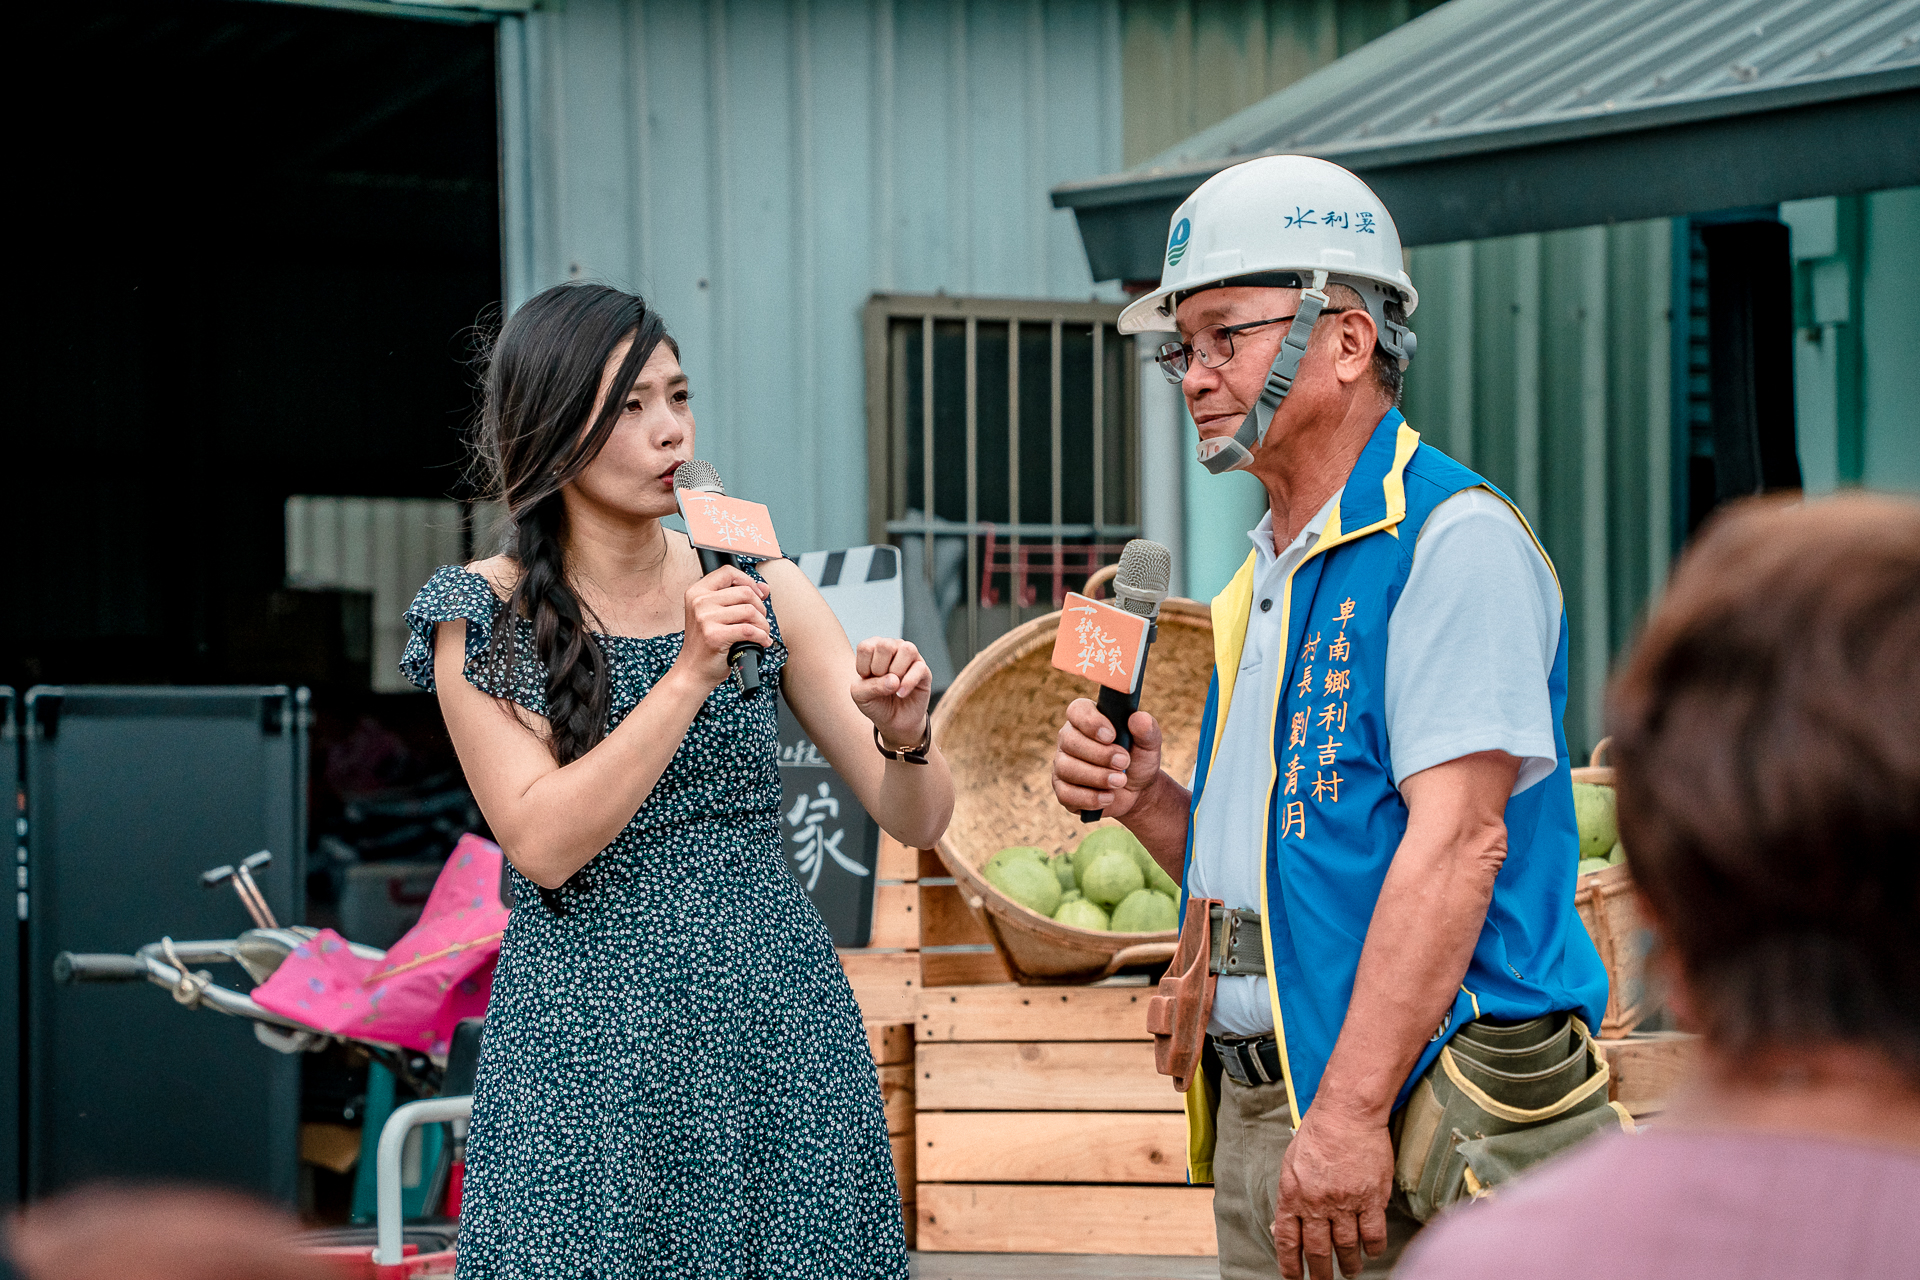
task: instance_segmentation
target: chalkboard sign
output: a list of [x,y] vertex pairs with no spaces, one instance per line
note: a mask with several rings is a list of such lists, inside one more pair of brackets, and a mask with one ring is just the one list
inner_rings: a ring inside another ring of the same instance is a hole
[[[863,947],[869,943],[880,830],[850,789],[809,739],[788,706],[780,707],[780,767],[783,789],[780,826],[789,866],[825,922],[837,947]],[[899,551],[883,545],[804,554],[796,561],[822,593],[854,645],[872,636],[899,637],[903,614]]]
[[835,772],[807,736],[791,710],[783,703],[780,709],[781,832],[789,867],[825,922],[837,947],[864,947],[869,941],[878,847],[878,826],[858,802],[850,786]]

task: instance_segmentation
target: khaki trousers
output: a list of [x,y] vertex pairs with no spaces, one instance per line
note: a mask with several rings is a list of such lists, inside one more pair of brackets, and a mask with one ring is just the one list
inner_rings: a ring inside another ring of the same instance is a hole
[[[1216,1116],[1216,1144],[1214,1158],[1216,1227],[1222,1280],[1274,1280],[1279,1270],[1272,1231],[1282,1159],[1293,1134],[1284,1083],[1242,1086],[1223,1074],[1219,1077],[1221,1097]],[[1396,1190],[1387,1210],[1388,1246],[1381,1256],[1369,1260],[1357,1280],[1386,1277],[1421,1224],[1407,1213]]]

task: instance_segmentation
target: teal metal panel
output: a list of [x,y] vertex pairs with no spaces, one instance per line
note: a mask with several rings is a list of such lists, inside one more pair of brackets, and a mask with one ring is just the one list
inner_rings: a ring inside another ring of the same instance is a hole
[[1601,704],[1608,672],[1664,578],[1672,544],[1671,224],[1663,220],[1423,247],[1411,250],[1409,270],[1422,296],[1414,321],[1421,347],[1408,372],[1403,406],[1410,422],[1432,444],[1479,471],[1516,501],[1555,565],[1567,607],[1570,649],[1567,737],[1576,754],[1586,752],[1601,735]]
[[510,305],[564,279],[599,279],[641,291],[664,312],[693,382],[700,448],[735,490],[769,502],[786,546],[796,550],[860,543],[868,527],[861,307],[873,292],[1118,299],[1091,279],[1070,213],[1051,208],[1046,192],[1060,181],[1112,171],[1121,163],[1119,0],[881,0],[570,0],[565,6],[501,21],[505,271]]
[[1911,355],[1920,344],[1920,186],[1857,195],[1820,198],[1783,203],[1779,215],[1791,228],[1791,250],[1795,265],[1795,318],[1794,365],[1797,441],[1806,492],[1817,495],[1852,486],[1920,492],[1920,363]]

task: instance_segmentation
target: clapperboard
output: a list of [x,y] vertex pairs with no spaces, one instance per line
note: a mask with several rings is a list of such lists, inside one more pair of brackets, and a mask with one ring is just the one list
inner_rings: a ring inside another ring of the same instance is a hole
[[[870,937],[879,831],[850,788],[808,738],[788,707],[781,705],[779,760],[783,791],[780,825],[789,867],[822,916],[837,947],[863,947]],[[806,553],[797,559],[801,569],[819,588],[855,646],[873,636],[900,637],[904,623],[900,553],[892,546],[864,546],[839,551]]]

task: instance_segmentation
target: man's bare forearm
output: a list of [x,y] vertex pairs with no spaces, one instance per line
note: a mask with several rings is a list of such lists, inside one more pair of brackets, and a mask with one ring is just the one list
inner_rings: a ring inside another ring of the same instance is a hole
[[1140,840],[1164,871],[1177,882],[1182,881],[1191,804],[1190,792],[1162,770],[1120,821]]
[[1381,889],[1358,966],[1347,1015],[1317,1092],[1314,1108],[1334,1110],[1351,1122],[1384,1126],[1407,1075],[1455,999],[1482,928],[1508,844],[1502,813],[1518,762],[1502,754],[1487,768],[1474,765],[1476,756],[1433,770],[1462,768],[1452,777],[1427,780],[1450,789],[1435,796],[1424,813],[1417,804]]

